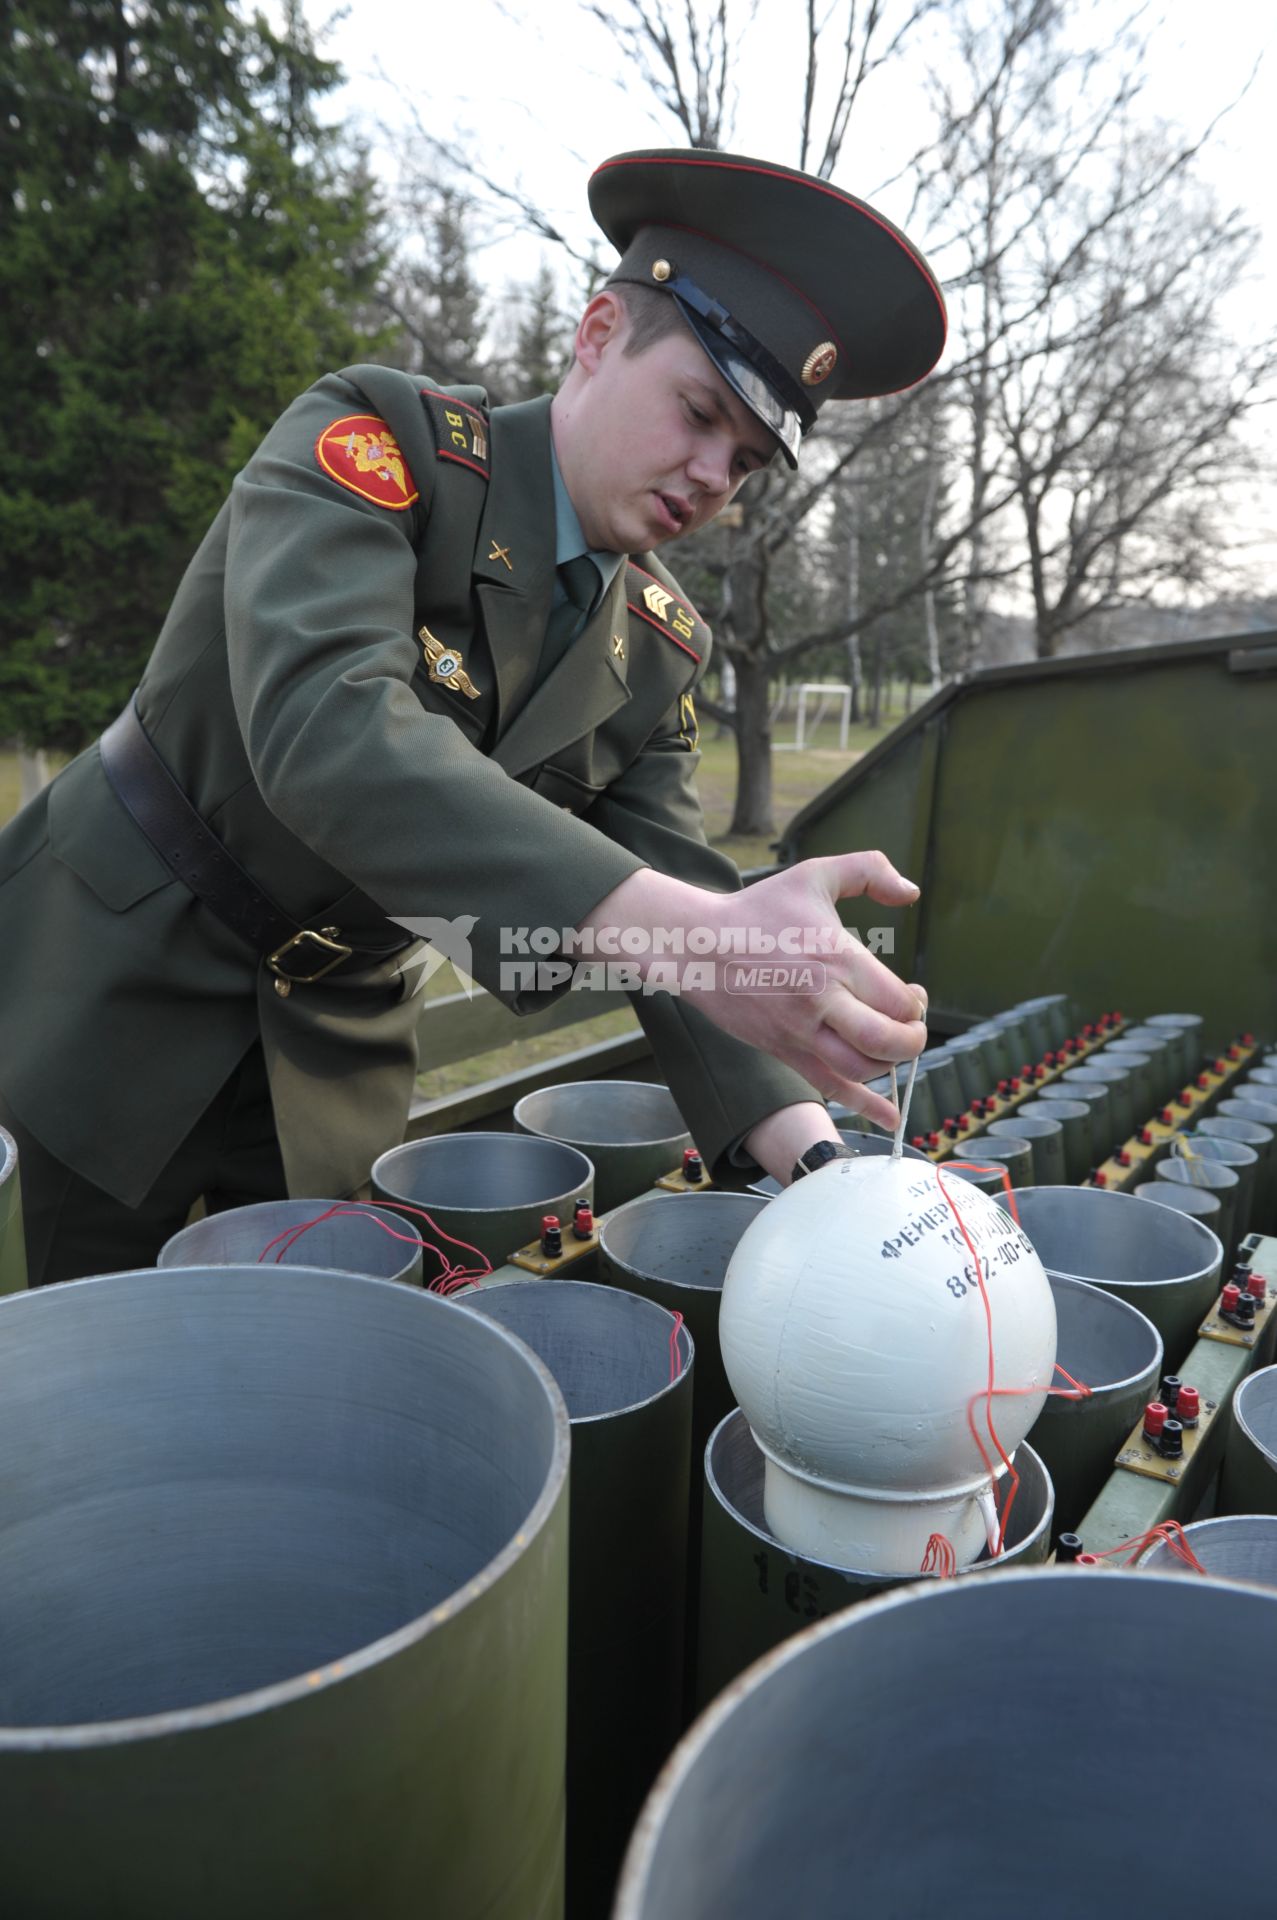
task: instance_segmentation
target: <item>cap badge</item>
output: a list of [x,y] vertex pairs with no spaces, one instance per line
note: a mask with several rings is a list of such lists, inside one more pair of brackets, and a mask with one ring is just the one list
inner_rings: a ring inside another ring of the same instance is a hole
[[673,272],[673,268],[668,260],[662,258],[656,260],[652,265],[651,269],[652,279],[662,283],[669,280]]
[[835,344],[826,340],[811,351],[803,365],[800,378],[805,386],[815,386],[824,382],[832,372],[837,364],[838,354]]
[[441,684],[473,700],[479,698],[479,692],[464,670],[460,650],[446,646],[429,632],[424,624],[418,632],[428,669],[428,677],[432,683]]

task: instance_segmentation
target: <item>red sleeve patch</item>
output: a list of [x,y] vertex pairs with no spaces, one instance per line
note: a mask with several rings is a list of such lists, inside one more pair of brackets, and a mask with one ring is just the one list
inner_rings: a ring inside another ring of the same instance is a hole
[[382,419],[372,415],[353,415],[337,420],[324,430],[315,444],[315,454],[320,467],[340,485],[380,506],[396,511],[407,510],[420,497],[396,439]]

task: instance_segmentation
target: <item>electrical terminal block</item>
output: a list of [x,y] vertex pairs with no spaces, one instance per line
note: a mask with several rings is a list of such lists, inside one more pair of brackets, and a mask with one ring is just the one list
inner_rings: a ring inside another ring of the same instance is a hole
[[1264,1275],[1246,1265],[1238,1265],[1221,1293],[1214,1307],[1199,1327],[1199,1336],[1227,1344],[1251,1348],[1257,1345],[1273,1313],[1277,1295],[1277,1289],[1270,1287]]
[[967,1141],[982,1131],[994,1120],[1012,1117],[1022,1102],[1037,1097],[1042,1087],[1056,1081],[1065,1071],[1083,1064],[1088,1056],[1119,1035],[1127,1023],[1119,1013],[1107,1013],[1083,1026],[1058,1049],[1050,1049],[1039,1062],[1025,1062],[1016,1074],[1000,1079],[987,1095],[974,1099],[963,1113],[945,1118],[942,1131],[926,1136],[915,1136],[911,1142],[935,1161],[942,1162]]
[[1252,1060],[1257,1048],[1251,1039],[1248,1044],[1235,1043],[1226,1054],[1214,1058],[1187,1084],[1091,1175],[1088,1183],[1116,1191],[1127,1190],[1151,1176],[1151,1162],[1161,1157],[1178,1134],[1193,1129],[1197,1115],[1215,1102]]
[[570,1269],[598,1247],[597,1229],[590,1209],[580,1206],[576,1209],[572,1230],[565,1234],[556,1215],[545,1215],[540,1238],[513,1252],[509,1257],[509,1264],[542,1277],[551,1276]]
[[1217,1401],[1204,1399],[1196,1387],[1172,1375],[1162,1382],[1161,1397],[1149,1403],[1121,1451],[1116,1455],[1116,1466],[1174,1484],[1185,1476],[1219,1409]]
[[715,1184],[709,1175],[700,1154],[693,1148],[684,1149],[682,1165],[671,1173],[661,1177],[654,1183],[657,1189],[675,1193],[689,1193],[710,1191]]

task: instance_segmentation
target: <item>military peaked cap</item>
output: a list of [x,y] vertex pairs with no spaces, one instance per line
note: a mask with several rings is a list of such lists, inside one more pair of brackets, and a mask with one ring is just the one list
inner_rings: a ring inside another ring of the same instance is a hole
[[947,324],[943,296],[924,258],[903,234],[874,209],[821,179],[762,160],[714,151],[676,149],[623,153],[604,162],[591,177],[588,194],[594,218],[623,256],[608,282],[642,285],[668,292],[724,379],[779,442],[791,466],[822,402],[887,394],[910,387],[932,370],[943,348]]

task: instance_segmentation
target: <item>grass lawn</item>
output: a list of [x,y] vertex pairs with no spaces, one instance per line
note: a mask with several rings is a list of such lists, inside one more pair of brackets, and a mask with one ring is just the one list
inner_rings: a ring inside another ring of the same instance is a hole
[[[562,1054],[632,1029],[636,1024],[629,1011],[601,1015],[545,1035],[526,1038],[444,1069],[421,1074],[418,1090],[432,1099],[542,1060],[548,1062]],[[828,720],[803,752],[781,751],[773,755],[773,774],[777,832],[781,831],[796,812],[836,778],[888,729],[851,728],[848,751],[839,750],[836,720]],[[731,737],[715,738],[716,729],[709,723],[702,730],[699,782],[709,838],[743,869],[770,865],[775,857],[769,838],[745,839],[728,837],[736,784],[736,751]],[[13,751],[0,751],[0,825],[17,810],[19,794],[18,758]],[[459,982],[450,966],[444,966],[426,984],[425,997],[433,998],[458,991]],[[888,710],[889,725],[904,715],[903,689],[896,689],[897,703]],[[790,717],[776,729],[776,739],[793,739],[795,725]]]

